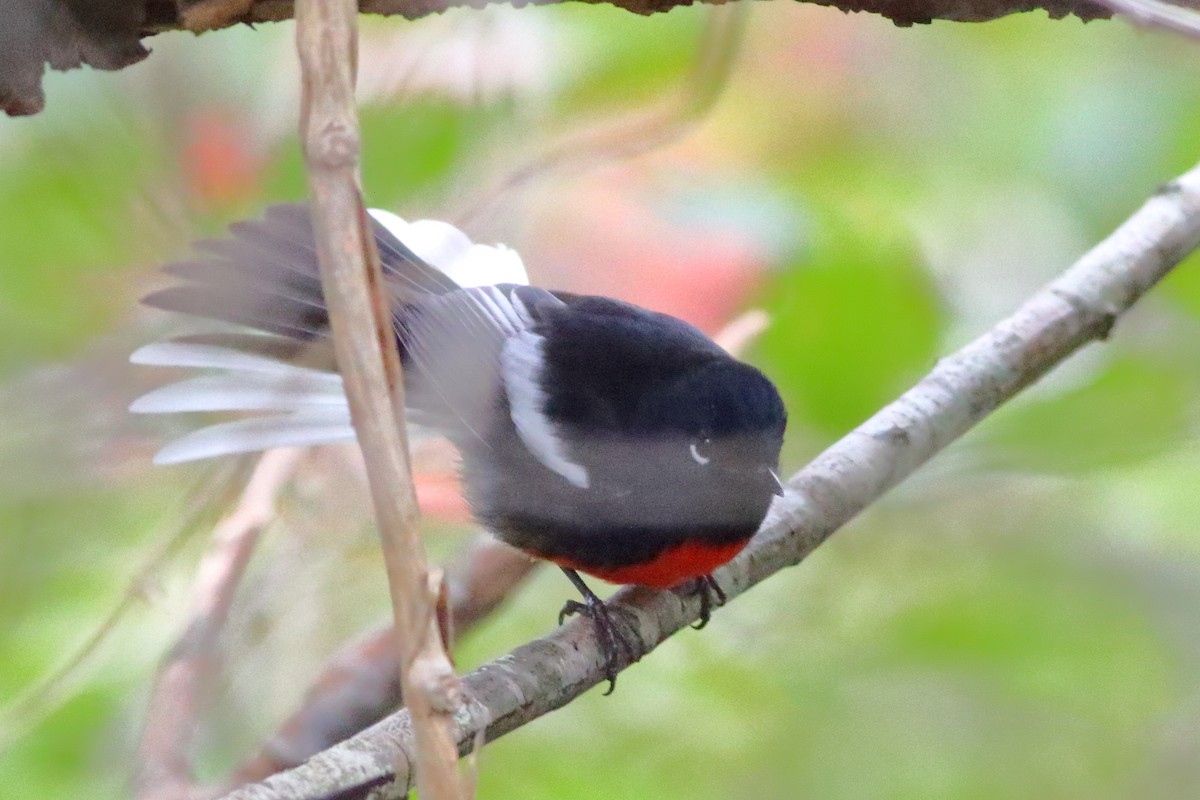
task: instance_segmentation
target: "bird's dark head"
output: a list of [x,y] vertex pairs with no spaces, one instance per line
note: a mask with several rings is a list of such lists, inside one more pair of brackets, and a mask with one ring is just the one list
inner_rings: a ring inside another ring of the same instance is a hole
[[730,358],[718,358],[698,366],[670,383],[659,387],[645,396],[639,417],[649,430],[667,432],[684,449],[678,455],[695,475],[748,489],[769,489],[774,495],[779,493],[777,474],[787,415],[783,402],[774,384],[758,369]]

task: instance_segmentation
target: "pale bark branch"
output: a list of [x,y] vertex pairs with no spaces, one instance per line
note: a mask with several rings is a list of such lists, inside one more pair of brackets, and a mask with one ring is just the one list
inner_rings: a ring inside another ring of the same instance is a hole
[[[1105,338],[1120,315],[1200,243],[1200,171],[1200,166],[1165,186],[1113,234],[997,326],[955,354],[944,358],[926,378],[834,445],[789,480],[787,496],[779,501],[751,545],[716,576],[731,599],[784,567],[798,564],[831,534],[983,418],[1088,342]],[[565,704],[605,679],[605,661],[588,620],[577,619],[464,677],[469,702],[454,719],[459,747],[468,751],[481,730],[489,741]],[[341,800],[360,797],[399,798],[415,778],[393,759],[397,748],[411,753],[413,740],[411,713],[404,709],[298,767],[227,795],[228,800],[299,800],[336,796]],[[699,599],[686,592],[625,588],[610,600],[624,611],[615,618],[632,620],[627,636],[639,657],[698,617]]]
[[1193,37],[1200,37],[1200,0],[1179,0],[1179,2],[1168,2],[1164,0],[1096,0],[1101,4],[1118,14],[1140,25],[1165,29]]
[[360,144],[354,89],[357,54],[357,8],[353,0],[302,0],[297,7],[297,39],[302,81],[301,135],[307,164],[314,236],[338,365],[344,381],[352,419],[363,456],[381,540],[393,610],[401,683],[413,723],[415,746],[390,753],[401,770],[416,762],[420,795],[428,800],[457,800],[465,795],[458,775],[454,717],[461,703],[459,682],[443,649],[433,602],[438,593],[417,528],[418,515],[404,419],[404,387],[389,300],[361,193],[358,171]]

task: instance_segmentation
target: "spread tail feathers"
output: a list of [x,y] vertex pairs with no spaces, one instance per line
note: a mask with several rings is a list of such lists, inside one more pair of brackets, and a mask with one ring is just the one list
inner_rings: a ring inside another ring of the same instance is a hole
[[[164,270],[184,282],[149,295],[143,302],[158,308],[198,316],[250,329],[253,333],[226,331],[179,338],[142,347],[130,357],[137,364],[205,369],[210,372],[159,388],[137,399],[129,409],[136,414],[227,411],[282,412],[217,424],[194,432],[168,445],[156,456],[156,463],[171,463],[279,447],[337,442],[354,438],[341,378],[336,371],[309,212],[305,205],[282,205],[268,209],[263,219],[231,225],[231,238],[197,242],[200,258],[169,264]],[[454,227],[431,219],[408,223],[391,213],[371,210],[371,222],[387,286],[399,311],[425,297],[444,294],[465,285],[528,282],[520,258],[508,248],[476,245]]]

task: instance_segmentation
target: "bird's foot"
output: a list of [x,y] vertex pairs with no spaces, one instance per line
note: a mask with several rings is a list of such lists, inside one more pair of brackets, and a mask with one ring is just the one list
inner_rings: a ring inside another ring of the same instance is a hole
[[559,614],[559,625],[563,624],[567,617],[578,614],[591,618],[600,647],[605,659],[605,676],[610,684],[604,695],[611,694],[615,687],[616,677],[622,658],[628,663],[637,660],[632,646],[622,633],[614,617],[614,611],[587,587],[578,576],[568,573],[583,596],[583,601],[567,600]]
[[711,617],[712,607],[721,607],[726,603],[727,597],[712,575],[704,575],[696,578],[691,591],[699,595],[701,604],[699,620],[690,627],[699,631],[707,625]]

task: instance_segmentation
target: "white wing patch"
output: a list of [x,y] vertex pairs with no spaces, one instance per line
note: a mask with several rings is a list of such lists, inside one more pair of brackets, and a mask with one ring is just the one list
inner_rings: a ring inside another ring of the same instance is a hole
[[494,286],[483,286],[465,290],[476,302],[496,327],[507,336],[512,336],[523,330],[526,326],[520,314],[507,296]]
[[553,424],[543,413],[546,397],[540,382],[543,366],[543,338],[529,331],[524,331],[512,337],[506,342],[501,355],[503,384],[509,401],[512,420],[523,443],[539,462],[577,487],[583,489],[589,488],[589,475],[584,467],[571,461],[566,453],[564,444]]
[[510,302],[513,310],[520,322],[520,327],[525,328],[532,328],[535,324],[535,319],[525,304],[520,297],[518,291],[512,291],[509,295]]

